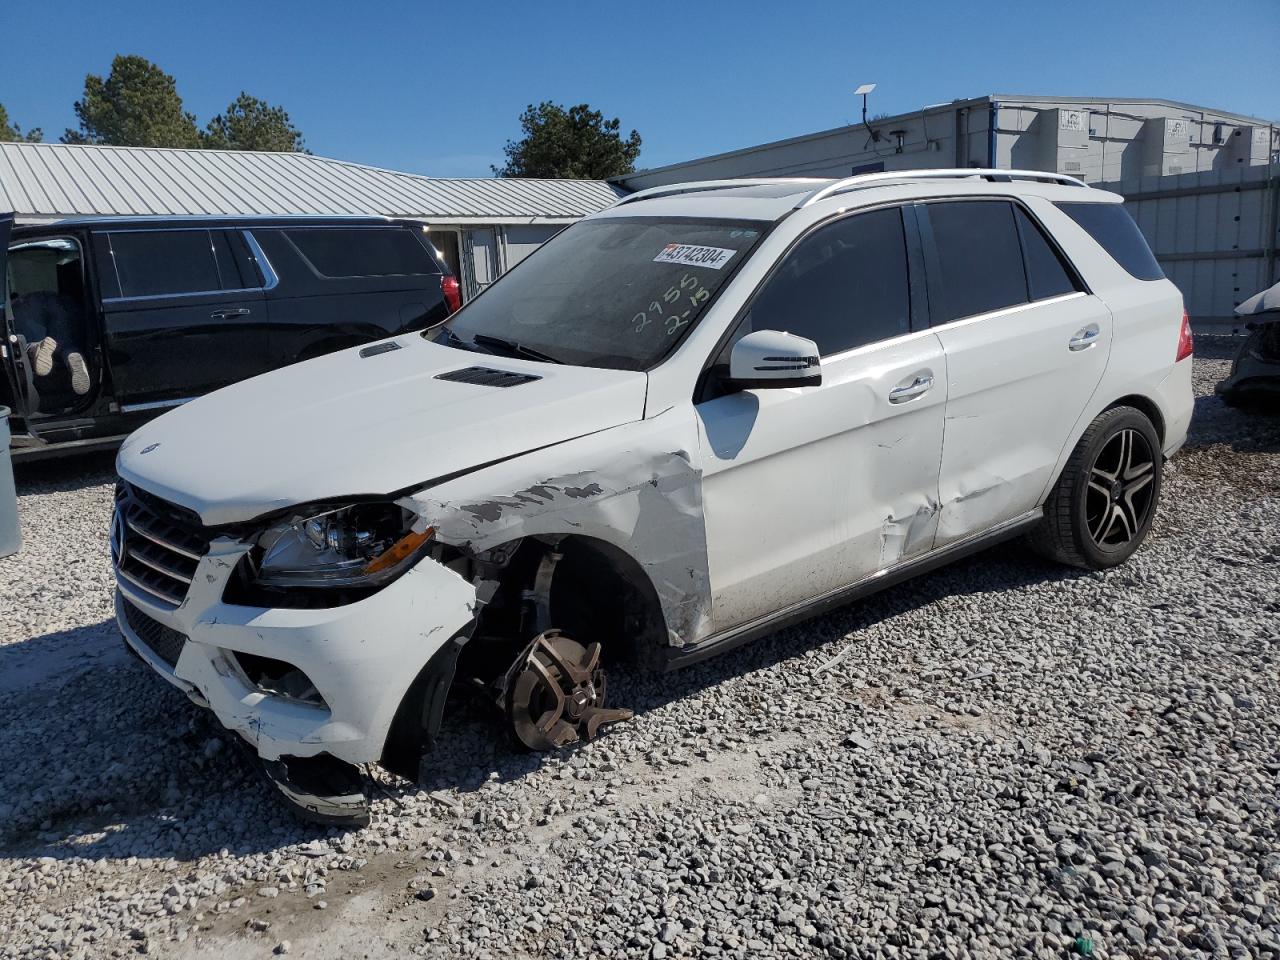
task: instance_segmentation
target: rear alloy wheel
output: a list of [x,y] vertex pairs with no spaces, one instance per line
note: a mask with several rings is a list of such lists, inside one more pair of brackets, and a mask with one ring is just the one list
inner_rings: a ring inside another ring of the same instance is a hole
[[1116,407],[1103,413],[1086,430],[1045,503],[1045,516],[1030,538],[1032,545],[1052,559],[1088,569],[1103,569],[1120,564],[1134,552],[1145,537],[1152,523],[1161,485],[1163,460],[1158,438],[1149,418],[1133,407]]

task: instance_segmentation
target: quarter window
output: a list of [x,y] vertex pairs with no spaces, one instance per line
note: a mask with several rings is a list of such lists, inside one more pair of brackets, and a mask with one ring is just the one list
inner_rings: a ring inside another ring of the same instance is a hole
[[122,297],[162,296],[219,291],[222,287],[213,251],[210,232],[206,230],[142,231],[116,232],[110,235],[110,243]]
[[1068,202],[1056,204],[1059,208],[1090,234],[1093,239],[1124,269],[1134,278],[1144,280],[1159,280],[1165,275],[1141,232],[1126,209],[1120,203],[1094,203]]
[[1005,201],[965,201],[927,204],[927,210],[941,271],[945,302],[934,310],[934,322],[939,323],[1005,308],[1027,302],[1027,284],[1012,203]]
[[249,259],[242,240],[238,235],[232,235],[229,231],[218,230],[211,233],[215,257],[223,289],[234,290],[262,286]]
[[401,228],[313,228],[309,229],[289,229],[282,232],[319,274],[329,278],[341,278],[440,274],[439,269],[425,246],[410,230]]
[[1027,283],[1030,299],[1034,301],[1068,294],[1081,289],[1073,275],[1063,262],[1059,254],[1048,241],[1040,227],[1019,207],[1015,207],[1015,215],[1025,257]]
[[813,339],[823,357],[910,332],[910,303],[906,242],[901,211],[895,207],[851,216],[816,230],[793,249],[756,298],[740,334],[769,328]]

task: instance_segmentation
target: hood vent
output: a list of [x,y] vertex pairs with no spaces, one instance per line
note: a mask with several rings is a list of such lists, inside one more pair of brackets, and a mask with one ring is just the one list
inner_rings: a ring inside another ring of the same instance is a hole
[[504,388],[517,386],[541,379],[539,376],[477,366],[473,366],[439,374],[434,379],[478,385]]
[[364,347],[360,350],[359,355],[362,359],[401,349],[400,344],[395,341],[388,341]]

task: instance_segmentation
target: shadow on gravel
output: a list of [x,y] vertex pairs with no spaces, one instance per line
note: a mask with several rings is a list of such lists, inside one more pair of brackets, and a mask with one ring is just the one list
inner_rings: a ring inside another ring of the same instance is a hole
[[1228,406],[1216,395],[1196,397],[1193,417],[1184,451],[1190,451],[1220,445],[1228,446],[1233,452],[1248,453],[1280,453],[1280,411],[1251,408],[1236,408]]
[[54,682],[0,699],[0,858],[45,856],[124,859],[130,857],[187,860],[226,849],[238,855],[262,852],[332,834],[328,829],[301,824],[286,813],[271,790],[211,716],[126,653],[117,664],[78,673],[61,684]]
[[[266,852],[336,832],[295,821],[213,717],[140,664],[128,658],[80,671],[63,682],[48,682],[0,699],[0,857],[169,858],[188,860],[226,849],[237,855]],[[772,667],[832,641],[858,642],[850,633],[953,594],[997,591],[1080,575],[1042,562],[1016,545],[995,548],[942,571],[765,638],[756,643],[672,675],[638,678],[614,671],[615,702],[632,707],[640,715],[742,674]],[[389,796],[421,790],[453,789],[472,794],[495,773],[502,780],[519,779],[539,769],[545,757],[520,751],[508,736],[495,711],[473,697],[453,697],[439,749],[428,755],[422,784],[381,788]],[[28,640],[38,648],[62,649],[80,644],[102,652],[120,642],[109,620],[95,625]],[[0,672],[23,656],[7,650],[0,654]]]
[[63,674],[95,667],[99,664],[121,660],[124,654],[119,633],[113,620],[104,620],[99,623],[55,632],[0,646],[0,694],[6,694],[48,683]]
[[[1049,563],[1016,542],[999,545],[933,573],[899,585],[675,673],[639,677],[616,667],[609,676],[610,702],[632,708],[638,717],[744,674],[770,669],[829,643],[832,657],[846,645],[858,643],[857,633],[878,623],[955,595],[997,593],[1050,581],[1075,580],[1093,574]],[[540,767],[542,755],[525,753],[506,732],[496,710],[472,695],[455,693],[451,698],[441,737],[441,746],[425,759],[423,783],[403,791],[457,789],[465,793],[478,790],[494,772],[501,781],[521,778]],[[807,664],[795,670],[797,685],[808,683],[810,668]],[[585,746],[580,744],[567,749],[568,756]]]
[[32,461],[15,461],[13,465],[18,495],[72,491],[115,481],[114,463],[115,455],[112,451],[92,454],[85,454]]

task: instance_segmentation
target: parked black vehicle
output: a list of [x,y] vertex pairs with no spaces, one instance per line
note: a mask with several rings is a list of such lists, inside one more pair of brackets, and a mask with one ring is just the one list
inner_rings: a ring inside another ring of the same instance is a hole
[[20,458],[111,446],[149,418],[201,394],[285,365],[369,341],[436,325],[460,305],[458,284],[428,240],[422,223],[376,218],[197,218],[93,218],[14,228],[7,244],[0,235],[0,261],[6,248],[0,405],[12,408],[13,456]]

